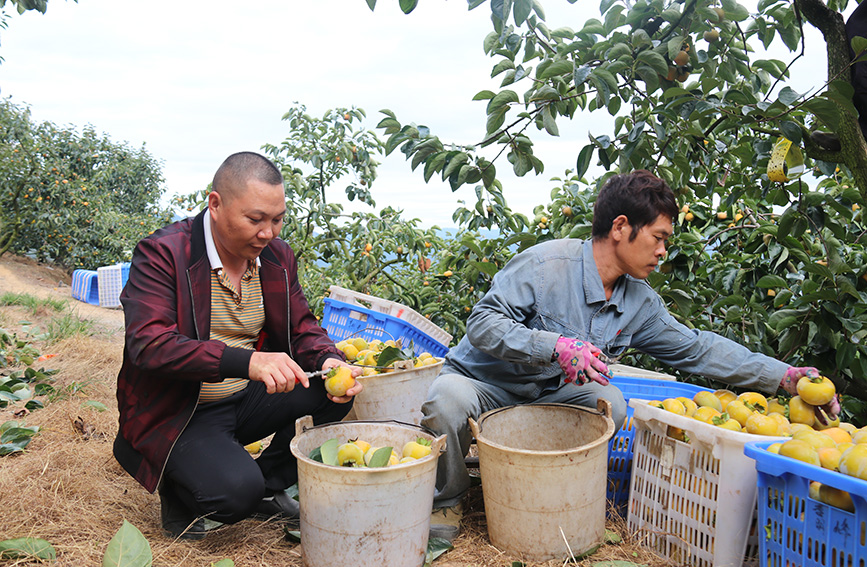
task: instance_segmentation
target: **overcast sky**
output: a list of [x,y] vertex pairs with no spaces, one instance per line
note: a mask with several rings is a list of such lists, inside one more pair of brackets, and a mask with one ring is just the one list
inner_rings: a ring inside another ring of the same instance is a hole
[[[400,121],[424,123],[445,142],[477,143],[484,131],[486,101],[472,102],[473,94],[485,88],[497,89],[500,82],[488,79],[494,61],[483,54],[482,41],[491,28],[488,4],[469,12],[464,0],[422,0],[412,15],[402,15],[395,0],[380,0],[373,14],[363,0],[264,0],[259,2],[134,0],[52,0],[45,16],[34,12],[9,15],[7,30],[0,30],[0,95],[31,105],[34,118],[79,127],[89,123],[118,142],[145,146],[162,163],[168,194],[186,193],[205,187],[226,155],[242,150],[258,151],[264,143],[278,144],[288,133],[281,117],[296,101],[305,104],[314,116],[337,106],[359,106],[368,112],[367,128],[374,129],[383,107],[395,111]],[[589,134],[611,134],[603,116],[560,123],[561,137],[535,134],[536,152],[547,165],[543,175],[514,179],[504,155],[497,164],[512,210],[532,216],[532,206],[548,202],[552,178],[572,167]],[[452,194],[447,184],[434,181],[427,185],[397,151],[385,159],[372,190],[378,205],[404,209],[406,218],[421,218],[423,225],[453,226],[451,215],[460,199],[475,203],[471,187]],[[571,5],[565,0],[543,0],[549,27],[568,26],[578,30],[587,18],[598,17],[598,2],[583,0]],[[805,80],[804,88],[819,86],[826,73],[821,38],[813,51],[819,58],[800,62],[793,72]]]

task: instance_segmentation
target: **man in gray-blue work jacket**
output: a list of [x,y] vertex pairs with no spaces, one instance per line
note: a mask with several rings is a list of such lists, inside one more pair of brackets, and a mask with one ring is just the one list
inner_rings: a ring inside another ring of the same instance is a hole
[[[499,407],[532,403],[566,403],[596,408],[597,397],[610,401],[616,428],[620,428],[627,412],[623,394],[607,381],[611,373],[596,355],[614,358],[630,348],[644,352],[677,369],[719,380],[736,387],[774,393],[781,387],[794,394],[797,380],[804,375],[819,376],[816,368],[795,368],[711,332],[693,330],[674,320],[655,291],[644,281],[665,255],[666,240],[673,234],[673,221],[679,211],[674,194],[665,182],[645,170],[613,176],[601,189],[594,208],[592,240],[562,239],[544,242],[515,255],[494,278],[491,288],[475,307],[468,320],[466,336],[449,353],[423,407],[423,425],[447,437],[446,453],[440,457],[430,535],[451,540],[459,533],[462,498],[471,485],[464,459],[472,439],[467,420]],[[832,418],[840,410],[836,400],[826,410]]]

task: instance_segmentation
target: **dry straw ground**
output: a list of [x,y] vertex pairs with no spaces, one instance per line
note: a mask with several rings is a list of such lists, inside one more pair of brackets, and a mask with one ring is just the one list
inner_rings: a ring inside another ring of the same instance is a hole
[[[231,558],[238,567],[302,566],[302,546],[285,541],[281,525],[251,520],[220,528],[200,542],[172,541],[159,533],[159,497],[147,493],[121,469],[112,456],[111,445],[118,425],[114,389],[122,351],[122,311],[90,306],[72,299],[67,274],[22,258],[4,256],[0,258],[0,292],[26,293],[39,298],[68,299],[70,308],[82,318],[93,322],[93,335],[80,335],[57,343],[36,345],[43,354],[58,353],[49,363],[59,371],[54,385],[66,395],[25,417],[26,424],[43,428],[24,453],[0,458],[0,540],[24,537],[42,538],[54,545],[58,554],[57,566],[74,567],[101,565],[107,544],[125,519],[140,529],[152,547],[155,566],[206,566],[223,558]],[[523,558],[505,554],[491,545],[487,536],[481,489],[475,489],[469,494],[465,528],[452,550],[435,560],[434,567],[470,567],[509,566]],[[625,538],[621,545],[607,545],[578,564],[585,565],[608,561],[628,561],[651,567],[672,565],[639,546],[622,521],[609,521],[608,527]],[[22,307],[0,307],[0,328],[20,332],[22,320],[45,327],[57,314],[46,308],[34,314]],[[549,567],[564,565],[564,561],[529,562],[525,564]],[[0,410],[0,423],[13,418],[11,406]],[[109,409],[101,412],[84,403],[91,400],[101,402]],[[0,560],[0,566],[25,564],[15,560]]]

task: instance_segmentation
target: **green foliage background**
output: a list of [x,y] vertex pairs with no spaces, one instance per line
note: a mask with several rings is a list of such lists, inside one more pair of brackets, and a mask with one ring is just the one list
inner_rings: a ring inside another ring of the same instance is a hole
[[172,212],[159,206],[159,200],[164,190],[161,165],[144,147],[137,149],[112,141],[89,126],[80,132],[71,127],[59,127],[51,122],[34,122],[28,107],[13,103],[8,97],[0,102],[0,253],[9,250],[68,268],[94,269],[129,259],[133,247],[139,239],[169,221]]
[[[858,127],[848,66],[867,48],[864,37],[849,43],[840,27],[846,2],[762,0],[753,11],[733,0],[602,0],[597,17],[587,17],[586,6],[576,6],[578,27],[549,25],[538,0],[470,0],[467,7],[490,9],[492,29],[482,44],[501,86],[467,95],[485,103],[485,126],[474,145],[445,142],[421,122],[406,122],[387,109],[381,111],[376,133],[362,126],[367,113],[356,107],[337,108],[313,117],[302,104],[291,107],[283,118],[288,128],[285,140],[262,148],[285,172],[289,213],[282,235],[297,250],[313,310],[321,312],[328,286],[335,284],[409,305],[460,339],[472,307],[487,290],[494,275],[514,253],[545,239],[588,237],[594,194],[610,175],[641,168],[653,171],[671,185],[683,206],[665,263],[649,279],[678,319],[692,328],[711,330],[791,364],[817,366],[846,396],[846,411],[862,421],[867,415],[867,316],[867,282],[862,209],[867,188],[867,145]],[[0,108],[0,247],[75,268],[102,265],[123,259],[138,238],[168,221],[168,213],[158,206],[162,183],[159,165],[147,152],[113,143],[88,128],[81,132],[31,121],[28,109],[5,100]],[[376,213],[346,213],[343,201],[327,201],[325,188],[341,184],[347,199],[374,205],[378,160],[398,150],[423,181],[438,176],[455,190],[469,183],[477,202],[458,205],[453,216],[455,231],[448,234],[387,206]],[[533,218],[511,211],[497,171],[510,166],[516,175],[544,174],[544,159],[535,154],[534,137],[559,135],[559,124],[595,112],[613,116],[613,130],[589,134],[586,145],[576,150],[575,168],[551,179],[550,197],[536,207]],[[824,32],[829,55],[829,76],[814,92],[798,93],[789,84],[789,62],[759,55],[755,47],[779,44],[792,51],[803,49],[803,25],[816,25]],[[806,177],[772,182],[765,171],[776,140],[785,136],[806,153]],[[194,211],[202,206],[206,190],[177,198],[174,205]],[[836,132],[842,145],[838,151],[816,144],[816,131]],[[673,373],[637,352],[624,362]],[[410,14],[418,2],[400,2],[400,8]],[[680,376],[701,383],[702,377]]]

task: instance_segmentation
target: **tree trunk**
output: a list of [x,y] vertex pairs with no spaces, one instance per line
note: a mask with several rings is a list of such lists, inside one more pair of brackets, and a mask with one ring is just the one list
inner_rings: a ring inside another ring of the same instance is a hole
[[[801,12],[809,23],[821,31],[826,42],[828,63],[828,80],[843,80],[851,83],[851,60],[849,42],[843,18],[840,13],[830,9],[820,0],[795,0],[795,5]],[[811,157],[825,161],[844,163],[852,173],[856,185],[863,199],[867,200],[867,143],[861,131],[857,115],[853,114],[851,108],[837,104],[840,114],[840,121],[836,132],[841,144],[841,149],[835,152],[823,150],[805,138],[806,153]]]

